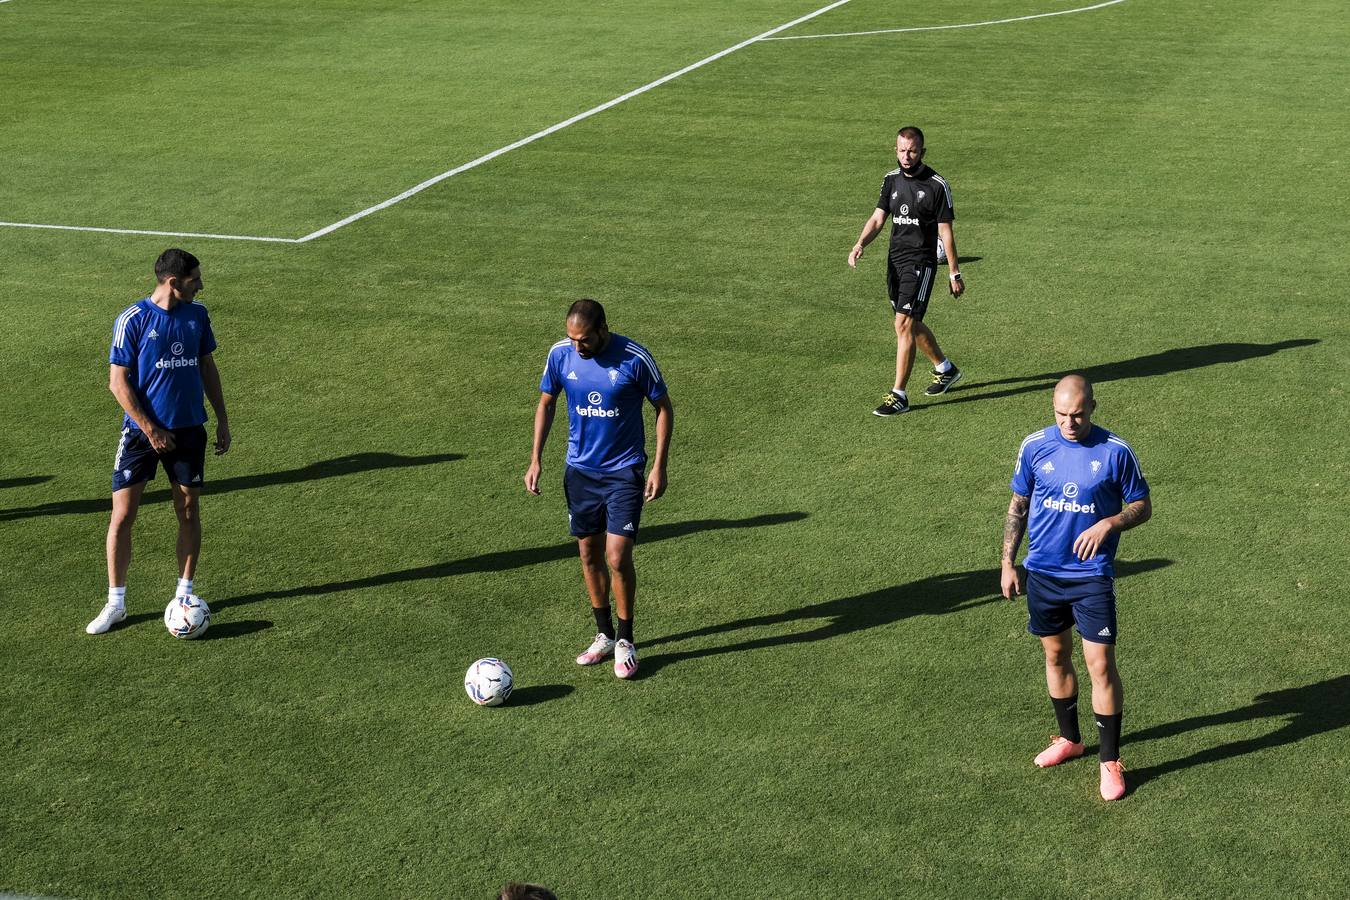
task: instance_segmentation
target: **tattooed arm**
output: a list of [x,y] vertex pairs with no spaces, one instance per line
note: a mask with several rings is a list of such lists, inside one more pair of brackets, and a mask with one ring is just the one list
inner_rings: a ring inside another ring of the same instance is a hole
[[1118,514],[1119,530],[1123,531],[1144,523],[1150,519],[1152,513],[1151,498],[1146,497],[1142,499],[1129,504]]
[[1030,498],[1014,493],[1009,504],[1004,529],[1001,569],[1001,592],[1006,599],[1013,599],[1021,590],[1020,579],[1015,565],[1017,553],[1026,529]]

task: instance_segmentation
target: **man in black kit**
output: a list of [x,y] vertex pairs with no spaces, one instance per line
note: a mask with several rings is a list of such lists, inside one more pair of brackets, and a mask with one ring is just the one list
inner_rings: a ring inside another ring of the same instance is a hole
[[925,150],[923,132],[916,127],[906,127],[899,130],[896,144],[898,168],[886,174],[876,208],[847,257],[850,266],[855,268],[865,248],[880,231],[889,216],[893,224],[888,258],[887,285],[894,313],[897,342],[895,385],[873,413],[878,416],[893,416],[910,410],[905,387],[913,364],[915,343],[933,363],[933,380],[924,393],[930,397],[945,393],[963,374],[943,354],[931,329],[923,322],[936,270],[939,237],[949,270],[949,285],[953,297],[964,293],[952,226],[954,212],[950,188],[945,180],[923,162]]

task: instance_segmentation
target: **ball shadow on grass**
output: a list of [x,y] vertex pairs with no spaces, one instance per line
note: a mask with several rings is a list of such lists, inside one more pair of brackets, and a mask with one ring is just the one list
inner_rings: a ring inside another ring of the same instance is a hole
[[514,691],[503,706],[508,707],[521,707],[535,705],[559,699],[566,696],[575,690],[574,686],[559,684],[549,684],[547,685],[537,685],[520,688]]
[[211,625],[199,640],[206,641],[244,636],[269,629],[273,626],[273,622],[264,620],[244,620],[225,622]]

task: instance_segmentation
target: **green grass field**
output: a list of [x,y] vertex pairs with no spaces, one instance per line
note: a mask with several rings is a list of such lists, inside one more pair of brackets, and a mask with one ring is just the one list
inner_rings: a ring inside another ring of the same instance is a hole
[[[1348,553],[1350,193],[1350,30],[1341,3],[1127,1],[1100,10],[976,28],[757,43],[341,229],[301,244],[0,227],[0,893],[70,897],[331,896],[488,898],[508,879],[538,879],[568,898],[1345,896],[1350,706],[1344,575]],[[15,0],[0,5],[0,221],[297,239],[448,170],[814,10],[826,0],[669,0],[194,3]],[[1093,759],[1042,772],[1029,764],[1055,726],[1023,606],[998,599],[997,557],[1013,459],[1022,436],[1051,422],[1050,385],[1067,370],[1095,379],[1101,422],[1133,443],[1153,489],[1155,519],[1122,539],[1120,593],[1128,798],[1102,803]],[[570,300],[599,297],[614,329],[651,347],[670,385],[677,416],[669,494],[646,510],[638,552],[640,681],[572,663],[593,633],[561,495],[563,427],[554,430],[540,499],[522,490],[540,369]],[[158,621],[173,586],[173,513],[158,479],[137,522],[127,625],[96,639],[82,633],[103,600],[108,478],[120,414],[106,387],[108,338],[117,312],[149,291],[154,257],[177,244],[201,257],[236,445],[208,466],[199,590],[216,613],[205,640],[174,642]],[[844,260],[893,161],[894,129],[912,121],[928,132],[929,161],[953,183],[967,296],[935,292],[927,319],[967,380],[897,421],[868,415],[889,384],[894,348],[878,243],[855,273]],[[780,36],[976,22],[1072,8],[1089,0],[854,0]],[[503,709],[474,708],[460,686],[466,665],[491,654],[514,666],[518,693]]]

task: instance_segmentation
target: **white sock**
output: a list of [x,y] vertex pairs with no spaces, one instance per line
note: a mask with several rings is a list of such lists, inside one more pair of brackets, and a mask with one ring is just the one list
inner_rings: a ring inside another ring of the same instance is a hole
[[935,366],[935,370],[940,374],[945,374],[951,370],[954,366],[948,359],[945,358]]
[[191,594],[193,590],[193,579],[179,578],[176,586],[175,598],[180,598]]
[[126,586],[121,587],[110,587],[108,591],[108,603],[116,605],[125,608],[125,602]]
[[907,403],[907,392],[903,390],[893,389],[892,393],[896,395],[903,401]]

